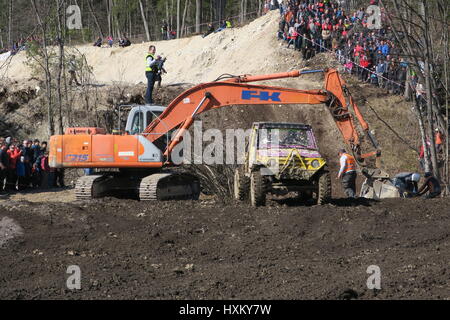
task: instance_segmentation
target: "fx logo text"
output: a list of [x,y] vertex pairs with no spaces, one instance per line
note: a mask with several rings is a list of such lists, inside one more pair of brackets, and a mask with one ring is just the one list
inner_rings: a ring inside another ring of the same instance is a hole
[[267,91],[260,91],[244,90],[243,89],[241,98],[244,100],[250,100],[253,98],[258,99],[262,101],[268,101],[270,100],[274,102],[281,102],[280,96],[281,92],[274,92],[271,94]]

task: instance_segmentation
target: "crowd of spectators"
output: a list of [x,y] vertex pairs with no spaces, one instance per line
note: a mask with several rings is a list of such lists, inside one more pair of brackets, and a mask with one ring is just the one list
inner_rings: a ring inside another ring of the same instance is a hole
[[[124,48],[125,47],[131,46],[131,42],[124,34],[123,36],[119,38],[117,42],[119,46],[120,47]],[[106,40],[107,46],[110,48],[112,48],[114,44],[115,41],[113,37],[112,36],[108,36]],[[96,41],[94,42],[93,46],[98,47],[102,47],[103,43],[103,39],[102,37],[98,37]]]
[[25,50],[28,48],[30,43],[33,42],[40,42],[41,40],[42,39],[36,36],[31,36],[27,38],[22,38],[17,41],[13,42],[13,43],[11,47],[6,47],[0,48],[0,54],[6,53],[7,52],[11,52],[12,56],[13,55],[20,51]]
[[219,32],[227,28],[232,28],[231,18],[227,18],[226,20],[222,20],[219,22],[219,26],[217,29],[215,28],[213,23],[208,23],[207,27],[207,31],[201,36],[204,38],[208,36],[210,34]]
[[39,188],[64,187],[64,174],[62,169],[58,169],[50,168],[48,161],[48,157],[47,142],[40,143],[38,139],[32,140],[24,140],[21,145],[18,141],[14,141],[10,136],[4,139],[0,139],[0,193],[7,192],[21,191],[32,188]]
[[170,28],[169,24],[163,18],[162,23],[161,30],[162,40],[168,40],[175,39],[176,37],[176,31]]
[[[366,8],[361,8],[355,12],[347,12],[340,5],[339,1],[326,0],[322,1],[288,0],[281,1],[273,0],[270,6],[270,10],[280,9],[281,19],[277,37],[286,41],[288,47],[292,47],[300,52],[303,59],[308,60],[318,53],[327,52],[334,54],[340,63],[344,65],[346,71],[359,77],[360,80],[386,89],[393,94],[403,94],[408,70],[408,63],[400,56],[393,32],[389,26],[378,29],[369,28],[368,19]],[[411,72],[411,84],[415,90],[417,83],[417,76]],[[377,5],[377,1],[368,1],[367,5]]]

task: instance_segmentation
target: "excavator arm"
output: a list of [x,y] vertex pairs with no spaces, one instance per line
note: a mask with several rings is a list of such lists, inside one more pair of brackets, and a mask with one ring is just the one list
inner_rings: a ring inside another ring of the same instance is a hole
[[[198,85],[184,92],[171,102],[164,112],[145,129],[144,134],[153,143],[171,130],[178,129],[164,152],[165,158],[168,159],[173,149],[182,139],[183,134],[192,124],[196,116],[204,112],[226,106],[239,105],[259,105],[276,104],[280,105],[293,104],[326,104],[344,140],[360,163],[367,157],[380,154],[375,139],[370,135],[369,128],[358,107],[348,92],[345,83],[336,70],[297,71],[259,76],[236,76],[224,81],[212,82]],[[325,72],[325,90],[301,90],[271,86],[248,84],[252,82],[300,76],[312,72]],[[368,135],[371,142],[376,151],[366,154],[361,154],[360,139],[352,116],[350,112],[351,107],[364,132]]]

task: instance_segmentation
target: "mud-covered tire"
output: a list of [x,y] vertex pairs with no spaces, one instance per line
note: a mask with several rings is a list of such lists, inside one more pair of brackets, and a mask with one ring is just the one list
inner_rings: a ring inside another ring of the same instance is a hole
[[322,171],[318,177],[317,203],[318,205],[322,205],[330,201],[331,197],[331,180],[330,175],[328,171]]
[[266,202],[266,199],[267,185],[265,177],[261,174],[259,170],[251,172],[250,183],[250,204],[255,207],[260,206],[265,206]]
[[237,200],[242,201],[247,199],[249,194],[250,183],[250,179],[244,175],[242,168],[237,168],[235,169],[234,178],[234,198]]

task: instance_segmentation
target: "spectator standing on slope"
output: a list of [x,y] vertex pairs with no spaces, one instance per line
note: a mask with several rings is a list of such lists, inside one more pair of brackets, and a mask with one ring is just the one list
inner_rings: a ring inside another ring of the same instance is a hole
[[78,82],[77,76],[76,78],[77,65],[76,60],[74,55],[71,55],[69,60],[68,63],[68,71],[70,76],[69,81],[69,86],[71,86],[73,81],[76,85],[78,86],[82,85]]

